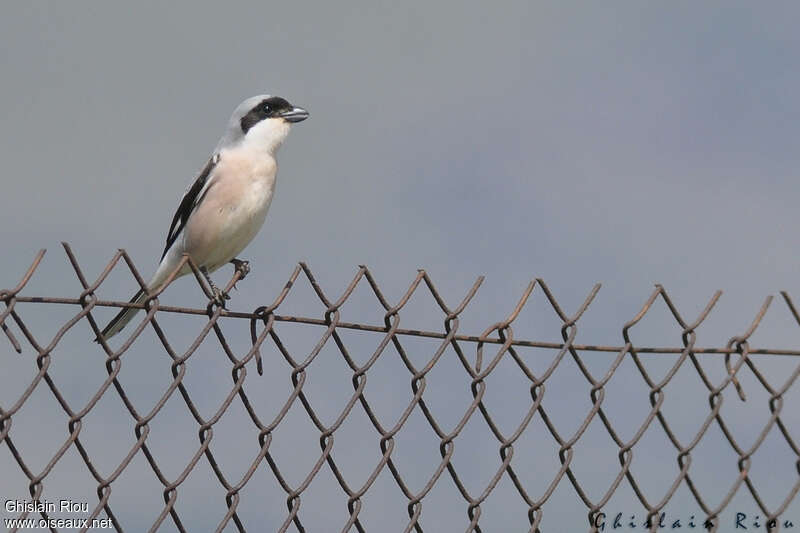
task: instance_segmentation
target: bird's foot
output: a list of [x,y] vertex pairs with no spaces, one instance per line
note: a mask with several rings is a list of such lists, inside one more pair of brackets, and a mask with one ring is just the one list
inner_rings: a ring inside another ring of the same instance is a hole
[[248,275],[250,271],[249,261],[234,258],[229,262],[235,266],[235,271],[239,273],[239,279],[234,283],[233,288],[237,288],[236,285]]
[[211,288],[213,295],[213,299],[216,304],[223,308],[227,307],[226,306],[226,300],[230,300],[231,296],[214,284],[212,282]]
[[217,286],[212,280],[208,271],[205,267],[200,267],[200,271],[204,276],[210,287],[213,297],[213,301],[218,305],[223,308],[225,308],[225,301],[231,297],[224,291]]

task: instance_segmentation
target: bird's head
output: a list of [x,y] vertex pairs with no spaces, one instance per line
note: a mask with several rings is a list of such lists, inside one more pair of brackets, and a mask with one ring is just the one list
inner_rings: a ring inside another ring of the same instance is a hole
[[292,123],[300,122],[308,118],[309,114],[305,109],[294,106],[281,96],[259,95],[247,99],[237,106],[230,118],[226,132],[218,145],[217,150],[247,143],[257,149],[263,149],[273,153],[280,147],[288,134]]

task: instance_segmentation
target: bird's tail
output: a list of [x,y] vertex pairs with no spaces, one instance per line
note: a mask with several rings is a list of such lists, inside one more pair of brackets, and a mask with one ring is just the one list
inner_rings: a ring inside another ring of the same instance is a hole
[[[162,259],[154,275],[147,285],[148,289],[151,293],[159,292],[162,284],[172,275],[176,277],[181,277],[192,270],[184,264],[180,271],[174,272],[181,260],[183,255],[182,247],[176,246],[172,246]],[[102,336],[107,340],[121,331],[134,317],[138,313],[140,309],[130,307],[122,309],[108,324],[101,332]],[[147,299],[148,294],[144,289],[140,289],[133,297],[129,303],[142,303]],[[94,340],[99,343],[99,337]]]
[[[121,310],[108,324],[101,332],[102,337],[108,340],[122,330],[133,318],[141,309],[126,307]],[[141,303],[145,301],[147,297],[147,293],[141,288],[133,297],[130,301],[130,303]],[[99,337],[94,340],[99,343]]]

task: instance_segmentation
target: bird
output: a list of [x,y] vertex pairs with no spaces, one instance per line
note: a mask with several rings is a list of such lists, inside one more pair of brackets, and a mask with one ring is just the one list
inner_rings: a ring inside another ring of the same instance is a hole
[[[273,197],[277,171],[276,153],[285,140],[293,124],[308,119],[308,110],[293,105],[281,97],[264,94],[247,98],[236,107],[219,142],[205,165],[193,183],[185,192],[172,219],[157,269],[145,288],[140,289],[129,302],[141,304],[169,278],[178,266],[184,254],[188,254],[209,283],[216,302],[222,306],[229,297],[212,282],[210,274],[227,263],[231,263],[245,274],[249,271],[249,263],[237,258],[262,227]],[[109,339],[118,333],[129,323],[139,310],[134,307],[125,307],[112,319],[95,340]],[[185,275],[192,271],[186,263],[174,277]]]

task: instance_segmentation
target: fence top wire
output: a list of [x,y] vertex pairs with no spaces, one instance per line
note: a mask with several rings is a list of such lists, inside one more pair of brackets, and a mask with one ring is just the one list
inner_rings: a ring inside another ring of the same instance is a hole
[[[477,335],[458,333],[459,317],[484,281],[480,276],[455,308],[447,305],[426,271],[420,270],[398,303],[389,303],[367,267],[362,266],[337,300],[329,299],[306,264],[299,263],[274,301],[249,313],[226,310],[214,303],[213,294],[195,264],[186,256],[170,278],[141,304],[100,299],[95,292],[119,264],[125,264],[139,285],[146,289],[146,283],[125,251],[120,249],[93,282],[88,281],[69,245],[62,244],[83,290],[75,299],[21,294],[45,256],[41,249],[15,287],[0,290],[5,309],[0,312],[0,328],[17,353],[23,352],[21,342],[8,324],[10,318],[37,353],[37,375],[14,404],[0,407],[0,443],[5,442],[29,482],[31,498],[41,498],[46,478],[67,450],[74,446],[97,483],[98,502],[91,513],[90,520],[105,512],[119,532],[123,530],[108,501],[113,483],[141,450],[162,486],[165,506],[150,530],[156,530],[169,517],[180,532],[186,530],[177,510],[178,488],[204,456],[226,492],[227,513],[220,521],[217,532],[233,523],[240,532],[246,529],[237,511],[241,492],[257,469],[267,467],[285,492],[288,514],[280,529],[285,532],[291,525],[304,532],[300,511],[301,495],[327,464],[347,498],[348,520],[341,531],[365,530],[359,517],[365,493],[386,467],[407,500],[408,522],[404,531],[423,531],[423,501],[446,470],[467,505],[468,531],[480,531],[481,506],[504,475],[509,477],[527,509],[529,531],[539,531],[545,504],[565,475],[586,507],[590,531],[597,531],[597,516],[625,478],[652,520],[684,482],[716,531],[720,515],[743,483],[765,516],[765,524],[781,515],[800,490],[800,451],[782,417],[783,397],[800,373],[799,364],[781,386],[772,386],[750,357],[755,354],[798,356],[800,349],[771,349],[750,347],[749,341],[774,299],[767,297],[747,328],[719,347],[696,347],[696,330],[708,317],[722,293],[717,291],[693,322],[681,316],[664,288],[657,284],[638,313],[622,326],[623,346],[576,344],[577,324],[601,288],[596,284],[572,316],[562,309],[543,279],[532,279],[509,314]],[[101,338],[108,377],[86,405],[76,410],[69,405],[48,371],[53,350],[68,329],[86,319],[96,335],[101,332],[91,312],[97,307],[137,307],[147,312],[116,351]],[[11,438],[12,419],[40,383],[44,382],[69,418],[69,436],[41,472],[32,471]],[[102,475],[93,464],[80,438],[82,420],[112,386],[124,403],[134,422],[135,443],[113,472]],[[123,355],[149,324],[172,361],[172,383],[149,413],[139,414],[118,380]],[[199,426],[200,445],[190,462],[174,480],[167,479],[147,443],[149,424],[177,390]],[[291,487],[270,451],[273,432],[298,400],[319,432],[321,455],[301,484]],[[187,361],[211,332],[232,364],[233,387],[218,410],[208,419],[201,416],[183,382]],[[309,365],[331,338],[352,372],[353,394],[333,424],[323,425],[303,389]],[[380,460],[362,487],[350,487],[333,458],[334,435],[357,403],[361,405],[379,436]],[[258,430],[258,451],[246,473],[237,481],[227,480],[210,448],[214,426],[238,396]],[[424,398],[426,377],[448,347],[454,350],[467,374],[473,399],[462,419],[450,433],[443,430]],[[624,358],[631,357],[649,390],[650,412],[633,437],[625,442],[614,429],[602,406],[605,387]],[[415,492],[408,486],[392,456],[395,437],[415,408],[419,408],[439,440],[440,464],[422,489]],[[546,382],[566,355],[572,358],[589,384],[592,407],[573,435],[561,435],[548,417],[544,401]],[[571,466],[575,445],[595,418],[600,420],[619,450],[620,471],[601,498],[593,500],[581,486]],[[690,442],[680,442],[661,411],[666,386],[688,358],[708,391],[709,407],[705,422]],[[559,446],[560,469],[540,498],[530,495],[512,464],[514,444],[537,413]],[[456,437],[477,411],[497,440],[501,463],[481,494],[469,493],[452,461]],[[713,422],[719,427],[738,458],[738,476],[725,495],[714,504],[702,496],[689,471],[691,454]],[[751,457],[775,426],[797,458],[798,479],[783,501],[769,509],[748,475]],[[394,426],[384,428],[366,398],[367,372],[390,345],[408,368],[413,396]],[[246,365],[254,359],[259,373],[264,372],[260,352],[268,338],[291,366],[292,392],[272,422],[261,421],[245,393]],[[509,435],[500,431],[483,400],[487,378],[503,358],[511,358],[530,382],[531,405],[517,429]],[[665,432],[675,450],[678,472],[666,495],[658,502],[649,500],[630,469],[635,446],[655,419]],[[770,415],[751,448],[740,446],[720,413],[723,389],[731,385],[743,401],[746,397],[737,377],[746,366],[769,394]],[[515,338],[513,324],[538,285],[561,322],[561,342],[545,342]],[[682,330],[682,346],[634,346],[629,333],[660,298]],[[80,305],[80,311],[63,325],[47,345],[40,344],[14,307],[19,303]],[[398,316],[414,293],[424,285],[444,314],[444,332],[401,328]],[[209,302],[205,309],[162,305],[157,298],[187,262]],[[186,352],[176,353],[156,320],[158,312],[208,316],[208,320]],[[360,283],[366,282],[384,310],[383,326],[341,320],[340,309]],[[326,329],[311,352],[298,359],[290,354],[273,326],[280,321],[320,326]],[[278,314],[278,310],[301,275],[305,276],[325,309],[322,318]],[[356,364],[338,332],[342,328],[382,334],[380,345],[363,365]],[[218,323],[222,317],[249,320],[252,347],[242,357],[234,354]],[[442,340],[437,350],[422,368],[415,367],[402,343],[408,335]],[[536,376],[516,350],[520,347],[547,348],[558,351],[548,368]],[[677,354],[676,362],[659,382],[650,375],[638,356],[647,353]],[[581,358],[581,352],[606,352],[617,354],[609,370],[600,379],[592,375]],[[697,354],[724,354],[726,377],[715,384],[696,359]],[[800,315],[788,293],[780,292],[792,318],[800,326]],[[224,290],[229,291],[247,272],[237,268]],[[474,346],[475,358],[467,358],[463,346]]]
[[[46,252],[43,248],[36,255],[32,263],[15,288],[0,290],[0,299],[7,302],[85,305],[85,298],[93,297],[92,306],[102,307],[147,309],[154,305],[159,312],[193,315],[208,315],[208,308],[162,305],[156,302],[157,294],[150,302],[136,303],[95,298],[93,293],[122,258],[139,284],[144,287],[145,282],[126,252],[122,249],[113,257],[94,284],[76,298],[37,296],[24,296],[19,294],[35,272]],[[483,276],[478,277],[464,299],[454,311],[449,309],[426,272],[421,270],[402,300],[394,307],[389,305],[367,267],[362,265],[334,308],[338,309],[351,294],[362,278],[366,278],[379,301],[387,310],[385,318],[400,311],[423,280],[440,307],[446,313],[445,324],[457,318],[477,292],[484,280]],[[276,310],[288,294],[301,272],[307,276],[317,294],[327,306],[332,305],[324,296],[310,269],[304,262],[300,262],[294,270],[277,300],[270,306],[250,312],[233,311],[222,308],[218,317],[248,319],[261,319],[267,311],[273,315],[275,321],[328,326],[330,319],[277,314]],[[506,340],[492,334],[509,327],[523,308],[536,285],[540,286],[555,311],[563,321],[567,318],[543,279],[537,278],[530,282],[517,306],[505,321],[492,326],[489,331],[480,335],[454,334],[453,340],[473,343],[504,344]],[[722,294],[721,290],[716,291],[709,300],[706,310],[693,325],[687,324],[676,309],[663,286],[658,283],[640,311],[623,327],[626,331],[644,317],[660,296],[680,326],[693,331],[701,325]],[[442,339],[448,338],[449,332],[402,328],[393,329],[393,334]],[[385,333],[392,327],[339,320],[336,328]],[[512,346],[553,349],[565,349],[565,343],[529,340],[514,338],[510,342]],[[735,341],[725,346],[707,347],[693,346],[691,351],[696,354],[739,354]],[[578,351],[619,353],[626,346],[572,343],[571,347]],[[635,346],[636,353],[681,354],[686,348],[682,346]],[[800,356],[800,349],[768,348],[749,347],[748,354]],[[756,330],[773,299],[769,295],[753,321],[748,337]],[[574,321],[581,316],[602,287],[599,282],[592,289]],[[798,315],[788,291],[780,291],[781,295],[793,317]],[[0,325],[17,351],[21,348],[3,321]],[[192,265],[192,270],[207,296],[211,294],[205,285],[196,266]],[[71,251],[67,253],[81,281],[85,279]],[[239,271],[227,286],[231,287],[243,277]],[[159,293],[175,278],[170,277]],[[66,250],[70,250],[68,243],[62,243]]]

